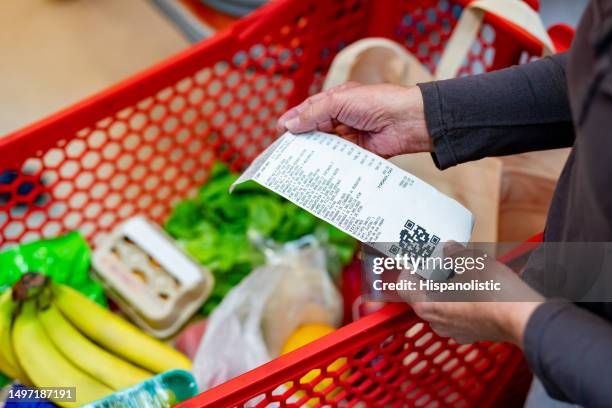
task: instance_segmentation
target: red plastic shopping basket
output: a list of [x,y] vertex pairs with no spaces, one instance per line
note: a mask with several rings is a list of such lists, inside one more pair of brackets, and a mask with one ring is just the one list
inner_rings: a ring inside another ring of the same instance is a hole
[[[275,120],[284,110],[319,89],[335,53],[348,44],[366,36],[386,36],[404,45],[428,67],[434,68],[466,0],[328,0],[276,0],[224,32],[159,65],[66,110],[0,140],[0,248],[77,229],[95,246],[117,223],[140,212],[162,222],[175,203],[194,192],[205,181],[212,163],[220,158],[238,169],[243,167],[277,136]],[[447,406],[468,407],[499,406],[501,400],[510,405],[522,398],[520,385],[515,393],[511,378],[525,379],[520,351],[506,344],[478,344],[462,346],[436,336],[403,305],[390,305],[377,313],[345,327],[324,338],[186,402],[184,407],[213,407],[255,405],[259,407],[320,406]],[[526,33],[488,15],[478,39],[461,70],[461,74],[483,72],[517,63],[521,57],[541,54],[540,45]],[[302,377],[311,371],[309,383]]]

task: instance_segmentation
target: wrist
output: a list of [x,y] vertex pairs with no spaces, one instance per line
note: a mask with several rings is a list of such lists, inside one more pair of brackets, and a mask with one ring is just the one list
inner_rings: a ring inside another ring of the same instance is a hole
[[420,152],[433,152],[433,142],[428,130],[426,121],[423,96],[418,86],[413,86],[405,89],[405,97],[401,115],[405,120],[406,134],[410,141],[409,150],[405,153]]
[[425,118],[425,104],[423,99],[423,95],[420,88],[415,86],[408,88],[408,90],[412,108],[410,114],[412,118],[413,127],[415,138],[416,147],[418,151],[427,152],[433,152],[433,143]]
[[514,344],[521,348],[523,347],[523,339],[528,322],[534,312],[544,301],[537,301],[535,302],[505,302],[501,303],[503,310],[498,310],[497,319],[500,329],[504,334],[505,340]]

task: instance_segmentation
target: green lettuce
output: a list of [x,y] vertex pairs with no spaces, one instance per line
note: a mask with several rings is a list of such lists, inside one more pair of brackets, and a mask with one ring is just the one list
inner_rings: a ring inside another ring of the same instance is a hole
[[339,268],[352,259],[357,244],[353,238],[274,193],[251,181],[241,184],[230,194],[229,189],[238,176],[224,164],[218,162],[213,165],[209,179],[200,189],[196,196],[178,203],[164,225],[166,231],[176,239],[190,255],[207,268],[214,274],[216,281],[212,294],[204,306],[203,311],[206,315],[219,304],[228,291],[241,281],[252,269],[264,263],[265,257],[252,243],[248,238],[248,234],[255,233],[281,243],[298,239],[305,235],[313,234],[327,244],[330,253],[336,258]]

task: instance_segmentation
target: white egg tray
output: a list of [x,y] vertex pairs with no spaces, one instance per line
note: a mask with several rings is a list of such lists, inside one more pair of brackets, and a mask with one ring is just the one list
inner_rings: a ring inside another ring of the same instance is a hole
[[198,309],[209,296],[214,284],[214,279],[211,273],[188,255],[156,224],[141,216],[136,216],[119,225],[94,253],[92,261],[94,270],[108,291],[108,295],[132,320],[146,331],[159,338],[166,338],[176,333],[182,326]]

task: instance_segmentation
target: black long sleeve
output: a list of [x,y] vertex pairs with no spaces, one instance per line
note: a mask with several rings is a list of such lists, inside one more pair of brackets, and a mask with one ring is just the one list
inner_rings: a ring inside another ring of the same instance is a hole
[[575,402],[587,407],[610,407],[612,403],[612,369],[610,365],[612,361],[612,325],[603,319],[570,303],[560,302],[548,302],[538,307],[528,322],[524,338],[524,346],[526,357],[532,369],[542,382],[550,396],[556,399]]
[[[604,0],[591,0],[586,8],[568,53],[500,71],[477,76],[419,85],[424,97],[426,122],[434,144],[434,158],[440,168],[483,157],[570,146],[572,150],[559,179],[548,214],[545,235],[546,243],[582,243],[595,250],[597,243],[608,245],[612,242],[612,190],[609,185],[612,172],[612,26],[612,3]],[[568,302],[548,302],[538,307],[529,320],[524,336],[524,350],[528,362],[551,396],[586,407],[612,407],[612,287],[596,285],[601,300],[586,300],[582,297],[570,295],[552,285],[546,295],[550,297],[568,297]],[[526,273],[531,269],[538,271],[537,255],[533,254],[525,270],[526,279],[537,288],[547,283],[567,283],[576,293],[580,288],[577,282],[588,278],[589,265],[574,256],[562,258],[563,268],[545,268],[540,275]],[[612,282],[606,275],[612,273],[608,263],[604,263],[594,272],[602,274],[603,282]]]
[[571,146],[574,140],[574,131],[568,98],[565,74],[566,54],[559,54],[534,62],[480,75],[419,84],[423,96],[427,126],[433,141],[434,148],[433,157],[437,166],[443,169],[464,162],[491,156],[497,156]]

